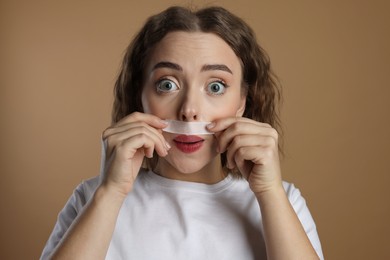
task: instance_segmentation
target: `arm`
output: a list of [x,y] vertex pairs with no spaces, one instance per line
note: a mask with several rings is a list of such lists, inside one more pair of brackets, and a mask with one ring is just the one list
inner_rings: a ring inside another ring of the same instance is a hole
[[217,137],[219,144],[218,151],[226,153],[228,168],[232,169],[237,168],[244,177],[248,180],[250,188],[254,193],[260,206],[264,231],[264,236],[268,259],[274,260],[279,259],[285,260],[288,259],[319,259],[309,239],[287,197],[282,183],[278,147],[278,133],[270,125],[261,123],[245,118],[237,117],[239,118],[227,118],[216,121],[209,130],[216,132]]
[[167,126],[161,120],[154,116],[140,113],[133,113],[114,126],[106,130],[103,134],[103,138],[107,143],[107,151],[106,161],[107,165],[102,182],[90,200],[79,215],[73,222],[52,254],[50,259],[104,259],[106,255],[116,223],[117,218],[122,204],[128,193],[132,190],[133,184],[140,168],[144,157],[152,157],[154,150],[161,156],[166,156],[168,148],[159,129]]
[[100,186],[97,190],[80,215],[75,220],[70,227],[62,240],[53,253],[50,259],[104,259],[110,242],[120,208],[124,199],[123,195],[119,194],[114,190],[104,186]]
[[255,194],[260,205],[264,230],[264,234],[267,251],[268,259],[319,259],[299,220],[286,195],[285,191],[282,186],[259,194]]

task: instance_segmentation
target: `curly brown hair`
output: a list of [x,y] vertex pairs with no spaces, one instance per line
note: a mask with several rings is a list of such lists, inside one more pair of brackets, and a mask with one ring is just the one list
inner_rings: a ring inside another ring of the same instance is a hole
[[[126,51],[118,77],[115,84],[114,94],[115,98],[112,113],[112,122],[115,123],[127,115],[136,111],[143,112],[141,98],[143,83],[145,63],[152,48],[170,32],[177,31],[214,33],[224,40],[233,50],[242,63],[243,76],[242,80],[246,95],[246,106],[243,116],[261,122],[269,124],[279,132],[279,148],[281,152],[281,126],[279,116],[279,106],[281,98],[281,88],[276,76],[271,69],[269,57],[259,45],[253,31],[243,20],[222,7],[209,7],[197,10],[177,6],[173,6],[158,14],[151,16],[129,45]],[[222,166],[226,165],[226,158],[222,155]],[[148,162],[148,166],[156,164]]]

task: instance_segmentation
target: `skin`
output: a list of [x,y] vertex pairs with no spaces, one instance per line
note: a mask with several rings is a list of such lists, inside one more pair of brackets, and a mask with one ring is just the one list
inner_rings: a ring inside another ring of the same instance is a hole
[[[145,113],[134,113],[124,118],[120,122],[104,131],[103,137],[107,142],[107,170],[104,180],[83,212],[74,222],[54,254],[54,259],[104,259],[112,236],[118,214],[124,199],[131,190],[145,156],[152,157],[155,151],[160,158],[155,171],[166,178],[203,183],[217,183],[225,177],[220,160],[220,153],[227,151],[228,167],[237,167],[247,180],[260,205],[268,259],[318,259],[298,219],[287,198],[282,185],[278,148],[278,134],[271,126],[242,117],[245,106],[245,96],[242,92],[242,67],[239,59],[228,45],[216,35],[204,33],[171,32],[160,41],[150,55],[145,70],[142,102]],[[163,119],[171,119],[187,121],[208,121],[213,122],[207,127],[216,134],[202,136],[205,140],[200,150],[190,154],[185,154],[175,147],[173,140],[175,135],[161,131],[166,125]]]
[[[223,118],[242,116],[245,106],[245,97],[241,92],[242,67],[239,60],[231,49],[222,39],[212,34],[176,32],[167,35],[152,52],[145,71],[145,84],[142,98],[142,102],[145,113],[156,115],[160,118],[187,121],[213,121]],[[162,135],[172,148],[169,151],[168,155],[160,159],[156,169],[157,173],[167,178],[206,183],[216,183],[225,177],[220,160],[220,155],[217,151],[218,141],[214,135],[205,135],[201,137],[205,139],[201,149],[188,155],[177,149],[173,140],[176,135],[163,132]],[[167,85],[171,87],[169,91],[165,89]],[[217,87],[218,91],[213,91],[212,87]]]

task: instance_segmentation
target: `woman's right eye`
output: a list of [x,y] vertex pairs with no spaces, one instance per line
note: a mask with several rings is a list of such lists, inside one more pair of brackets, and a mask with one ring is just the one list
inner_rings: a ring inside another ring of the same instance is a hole
[[162,79],[164,80],[160,80],[156,85],[157,89],[158,92],[162,92],[166,93],[167,92],[171,92],[177,90],[178,88],[177,84],[175,83],[171,80],[167,79]]

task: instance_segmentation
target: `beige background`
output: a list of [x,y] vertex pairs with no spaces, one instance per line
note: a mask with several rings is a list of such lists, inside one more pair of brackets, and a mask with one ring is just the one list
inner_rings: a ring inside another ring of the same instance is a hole
[[[389,80],[390,56],[390,6],[388,1],[266,1],[227,1],[193,1],[192,5],[220,4],[242,17],[255,29],[259,40],[270,55],[276,72],[284,85],[284,102],[282,113],[285,130],[286,157],[283,162],[284,178],[295,183],[302,191],[317,223],[326,259],[390,259],[388,234],[390,230],[389,176],[390,90]],[[112,88],[123,52],[131,37],[149,15],[162,10],[171,4],[189,2],[154,1],[55,1],[1,0],[0,5],[0,72],[0,109],[1,113],[0,142],[0,192],[1,213],[0,230],[0,259],[37,259],[53,227],[58,213],[75,187],[81,180],[96,175],[99,169],[100,134],[109,125],[112,96]]]

